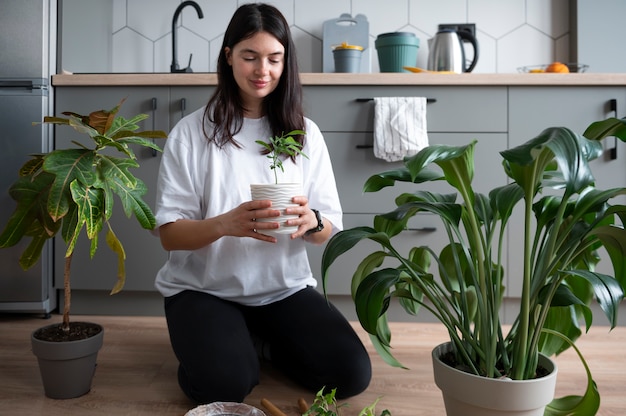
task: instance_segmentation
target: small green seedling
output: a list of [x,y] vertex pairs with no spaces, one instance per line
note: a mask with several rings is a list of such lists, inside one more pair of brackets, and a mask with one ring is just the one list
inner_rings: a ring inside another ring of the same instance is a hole
[[[325,394],[324,393],[325,386],[319,391],[317,393],[315,399],[311,406],[302,416],[340,416],[340,408],[347,407],[349,403],[338,404],[335,396],[336,392],[336,389],[332,389],[329,393]],[[357,416],[376,416],[375,407],[380,398],[377,398],[375,402],[361,410]],[[379,416],[391,416],[391,413],[385,409]]]
[[302,144],[296,141],[293,136],[306,134],[301,130],[293,130],[285,135],[270,137],[269,142],[258,140],[255,142],[262,146],[270,152],[266,155],[271,161],[270,167],[274,172],[276,185],[278,182],[278,177],[277,170],[279,169],[284,173],[284,169],[281,157],[283,155],[290,157],[301,155],[307,158],[309,157],[302,152]]

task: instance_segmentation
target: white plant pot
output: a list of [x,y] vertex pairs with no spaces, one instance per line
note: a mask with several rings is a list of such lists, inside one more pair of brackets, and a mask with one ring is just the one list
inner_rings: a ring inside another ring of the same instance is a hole
[[271,200],[273,209],[281,210],[281,216],[272,218],[258,219],[255,221],[262,222],[278,222],[281,228],[269,230],[263,230],[263,234],[291,234],[297,230],[298,226],[286,226],[285,223],[288,219],[293,219],[298,218],[298,215],[285,215],[284,210],[288,207],[299,206],[291,201],[293,197],[302,195],[302,185],[299,183],[280,183],[276,184],[250,184],[252,200]]
[[549,374],[545,377],[529,380],[507,380],[482,377],[455,369],[442,362],[439,358],[446,352],[452,350],[449,342],[437,346],[432,352],[432,358],[435,382],[442,392],[447,416],[501,416],[505,415],[526,416],[543,416],[545,407],[554,399],[557,371],[557,366],[551,359],[543,355],[539,356],[539,364],[548,370]]

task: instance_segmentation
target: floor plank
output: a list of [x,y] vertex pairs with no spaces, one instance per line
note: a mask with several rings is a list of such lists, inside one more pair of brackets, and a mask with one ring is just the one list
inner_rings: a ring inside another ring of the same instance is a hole
[[[164,317],[150,317],[75,316],[73,320],[86,320],[101,323],[105,328],[104,345],[98,357],[98,365],[91,392],[77,399],[55,400],[45,398],[39,376],[37,362],[30,349],[30,332],[48,323],[60,321],[60,316],[54,315],[49,321],[24,315],[0,315],[0,414],[64,416],[85,415],[182,415],[192,407],[179,389],[176,380],[177,363],[170,346]],[[366,392],[349,400],[349,406],[343,411],[345,416],[357,415],[359,410],[380,397],[378,409],[388,408],[394,416],[441,416],[445,414],[440,393],[433,381],[430,352],[435,345],[446,340],[446,333],[440,324],[392,323],[394,350],[399,360],[410,369],[405,370],[389,367],[377,356],[363,331],[355,325],[372,356],[374,376],[371,384]],[[626,395],[624,395],[626,355],[620,351],[626,343],[626,327],[619,327],[609,334],[607,327],[594,327],[578,344],[587,359],[602,395],[600,415],[609,416],[623,415],[626,404]],[[301,396],[311,403],[312,395],[291,384],[265,365],[260,384],[244,401],[261,409],[260,400],[266,397],[290,416],[298,415],[297,401]],[[557,358],[559,376],[557,395],[582,394],[585,381],[581,366],[573,352],[568,352]]]

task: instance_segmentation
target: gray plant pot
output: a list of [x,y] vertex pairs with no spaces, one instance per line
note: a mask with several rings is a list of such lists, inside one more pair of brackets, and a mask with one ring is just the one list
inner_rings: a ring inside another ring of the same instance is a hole
[[103,344],[104,330],[100,325],[92,324],[102,328],[98,334],[90,338],[75,341],[61,342],[53,342],[40,340],[35,337],[35,331],[31,336],[32,350],[38,361],[45,394],[48,398],[59,399],[67,399],[81,396],[90,391],[93,377],[95,372],[97,355]]
[[501,416],[505,415],[526,416],[543,416],[545,406],[551,402],[554,397],[557,372],[557,366],[550,358],[540,354],[538,363],[550,372],[547,376],[531,380],[507,380],[481,377],[452,368],[439,359],[445,352],[450,351],[451,345],[447,342],[436,347],[432,353],[432,358],[435,382],[442,392],[447,416]]

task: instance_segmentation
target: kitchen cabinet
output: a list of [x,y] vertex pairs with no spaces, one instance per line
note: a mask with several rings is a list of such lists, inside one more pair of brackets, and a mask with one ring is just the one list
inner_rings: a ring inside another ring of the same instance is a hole
[[[511,87],[509,93],[509,139],[511,148],[517,146],[538,135],[546,128],[556,126],[565,126],[582,135],[588,125],[595,121],[617,115],[610,109],[609,100],[616,100],[618,117],[624,117],[626,110],[626,87],[582,87]],[[615,141],[608,139],[605,143],[605,154],[592,162],[592,168],[598,185],[602,190],[614,187],[623,187],[626,181],[626,145],[619,140]],[[516,253],[522,253],[522,239],[517,237],[523,234],[521,221],[511,221],[512,228],[509,237],[509,284],[508,295],[514,297],[521,292],[522,257]],[[611,159],[610,154],[613,146],[617,146],[617,159]],[[600,262],[599,271],[607,271],[604,267],[610,267],[610,264]]]
[[[419,185],[402,183],[373,193],[363,193],[362,188],[367,178],[375,174],[403,166],[402,162],[389,162],[376,158],[373,153],[373,132],[374,102],[369,98],[387,96],[424,96],[431,100],[427,107],[427,125],[430,144],[464,145],[478,139],[475,153],[477,170],[474,181],[480,191],[486,192],[491,188],[506,184],[506,177],[501,168],[498,152],[508,147],[507,87],[373,86],[306,86],[305,91],[305,108],[307,116],[317,123],[323,133],[330,153],[344,215],[344,228],[359,226],[372,226],[374,214],[387,212],[395,209],[394,198],[404,192],[413,192],[418,189],[439,192],[450,192],[454,190],[441,182]],[[378,246],[369,242],[360,242],[353,254],[338,258],[330,270],[327,292],[332,295],[346,295],[350,293],[350,281],[359,261]],[[446,238],[440,223],[430,215],[420,215],[410,227],[395,239],[398,248],[407,253],[414,246],[441,242],[441,249]],[[321,289],[321,258],[325,245],[307,247],[312,269]]]
[[[401,162],[390,163],[374,157],[373,150],[374,96],[424,96],[433,100],[426,108],[429,142],[463,146],[476,138],[476,169],[474,182],[479,192],[485,192],[507,182],[498,152],[522,143],[538,134],[546,127],[563,125],[581,133],[590,122],[614,115],[608,103],[615,99],[619,118],[626,114],[626,85],[618,81],[612,85],[513,85],[484,83],[476,85],[397,85],[393,84],[339,85],[304,85],[305,114],[318,124],[324,135],[331,157],[344,214],[344,228],[372,225],[374,214],[392,211],[394,197],[402,192],[415,190],[417,186],[404,184],[365,195],[361,188],[370,175],[401,166]],[[89,259],[86,237],[77,246],[73,267],[74,287],[73,309],[75,313],[110,313],[145,314],[162,313],[162,299],[153,286],[154,276],[167,257],[156,238],[116,211],[114,227],[127,251],[127,282],[124,292],[111,298],[108,294],[116,279],[115,258],[107,247],[101,247],[93,260]],[[99,108],[109,109],[126,96],[121,114],[133,115],[140,112],[152,115],[142,128],[169,130],[185,115],[205,105],[215,87],[210,82],[206,85],[76,86],[56,87],[56,111],[88,112]],[[378,247],[367,241],[359,243],[352,256],[342,256],[331,268],[328,292],[339,307],[350,317],[354,307],[349,300],[351,278],[359,260]],[[426,244],[441,248],[447,241],[438,219],[427,213],[413,219],[407,230],[394,238],[399,249],[408,251],[412,246]],[[507,255],[506,296],[512,306],[522,284],[519,280],[521,232],[519,221],[513,221],[505,248]],[[626,156],[626,145],[617,142],[617,160],[604,157],[593,162],[596,179],[602,187],[623,186],[626,176],[626,166],[621,159]],[[152,206],[160,156],[147,151],[138,153],[140,165],[137,175],[148,184],[149,193],[145,199]],[[314,276],[320,281],[321,258],[325,246],[307,245]],[[67,128],[57,127],[57,147],[80,137]],[[57,282],[61,281],[64,245],[56,241],[55,272]],[[441,183],[430,183],[419,187],[425,190],[449,192],[450,188]],[[607,156],[615,142],[607,139]]]
[[185,116],[200,108],[205,106],[214,90],[214,87],[200,87],[178,86],[171,88],[170,93],[169,109],[170,121],[169,129],[173,128],[175,124]]

